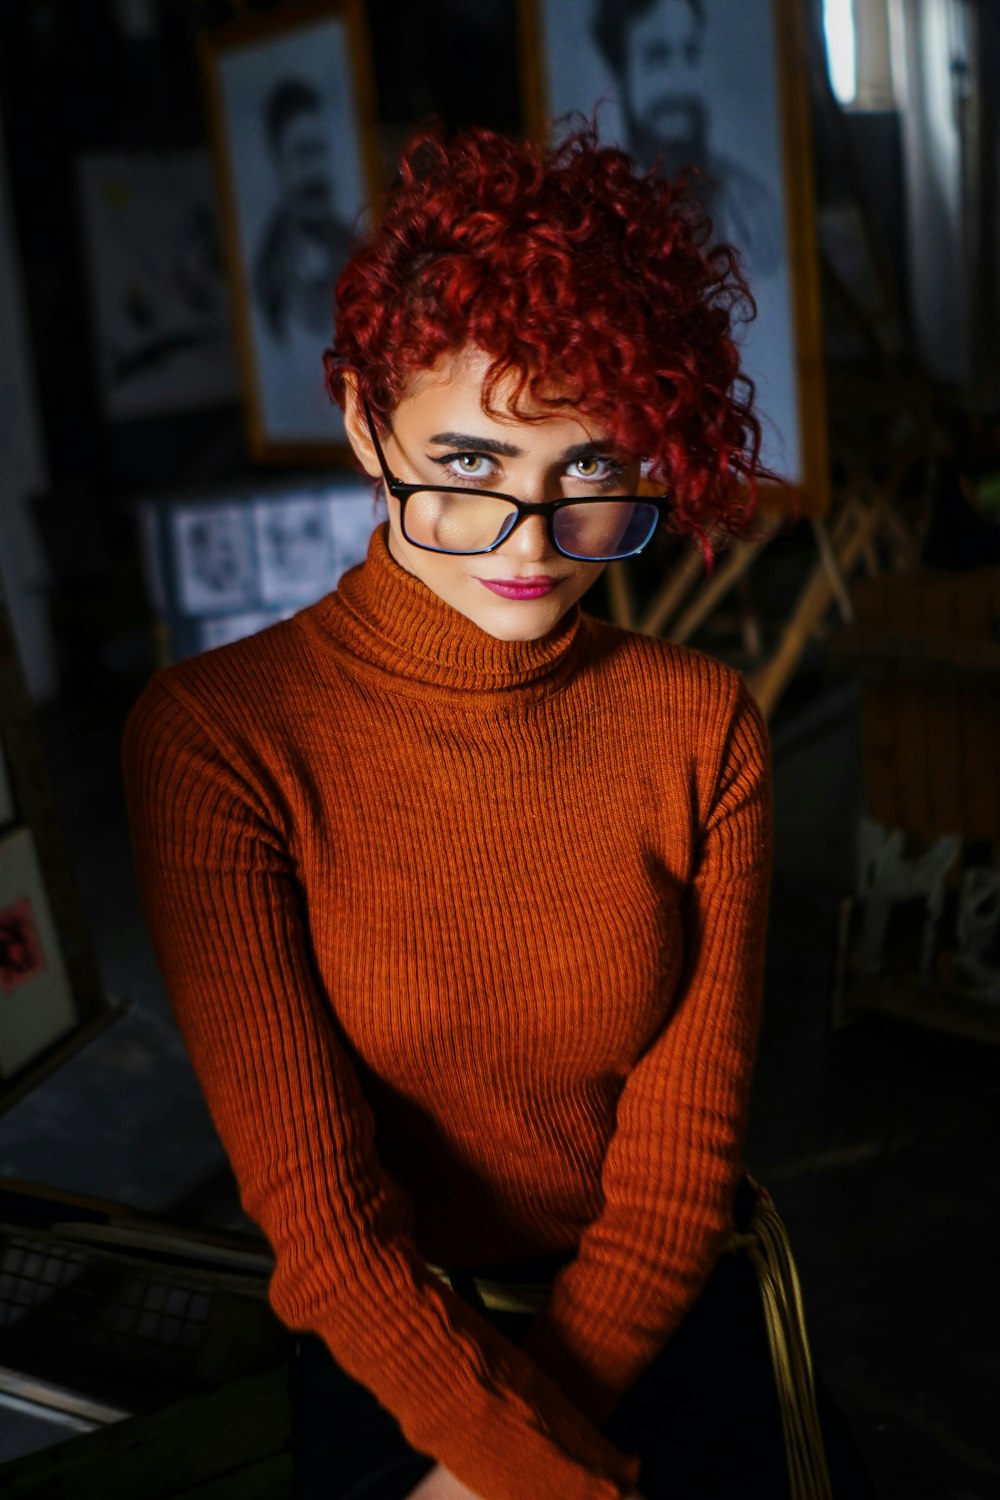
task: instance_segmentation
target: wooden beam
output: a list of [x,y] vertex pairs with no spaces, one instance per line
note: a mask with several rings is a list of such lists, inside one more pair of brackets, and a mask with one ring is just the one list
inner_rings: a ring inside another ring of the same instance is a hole
[[[818,560],[803,589],[774,654],[767,664],[749,677],[748,684],[766,718],[770,716],[793,672],[811,635],[820,623],[833,598],[833,588],[830,575],[822,561]],[[838,519],[833,538],[838,570],[848,576],[879,525],[883,498],[881,494],[869,506],[855,504]]]
[[855,617],[847,585],[832,545],[828,528],[822,519],[813,518],[812,526],[821,562],[829,577],[832,592],[840,610],[843,621],[850,625]]
[[617,625],[629,629],[633,628],[634,620],[633,598],[630,578],[625,564],[620,561],[614,561],[608,564],[606,575],[608,600],[613,622]]
[[707,579],[668,634],[670,640],[682,644],[690,638],[716,605],[752,565],[763,548],[775,533],[771,531],[752,542],[738,541],[726,556],[724,561],[711,578]]
[[668,621],[679,607],[705,567],[705,558],[700,550],[693,544],[680,562],[669,573],[639,626],[640,632],[651,635],[659,635]]

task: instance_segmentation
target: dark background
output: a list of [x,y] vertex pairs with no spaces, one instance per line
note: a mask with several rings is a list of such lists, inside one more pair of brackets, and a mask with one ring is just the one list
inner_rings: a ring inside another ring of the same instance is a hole
[[[118,768],[121,725],[153,665],[149,610],[139,568],[131,503],[136,494],[252,475],[238,408],[109,425],[98,401],[74,172],[81,151],[195,145],[207,138],[195,50],[198,29],[230,19],[230,7],[208,0],[159,0],[155,41],[129,40],[108,0],[6,0],[0,10],[0,101],[50,487],[32,500],[54,579],[49,603],[60,671],[58,695],[38,709],[47,760],[107,993],[130,1004],[128,1014],[0,1119],[0,1171],[203,1223],[242,1226],[233,1186],[185,1058],[144,935],[132,879]],[[764,1031],[748,1154],[755,1171],[774,1189],[800,1260],[817,1357],[854,1423],[885,1500],[984,1500],[1000,1492],[995,1255],[997,1130],[996,1048],[870,1015],[839,1031],[830,1026],[837,900],[854,886],[854,833],[865,808],[858,680],[836,669],[825,641],[812,642],[774,718],[777,851]],[[815,49],[810,86],[819,207],[860,200],[885,280],[886,308],[874,341],[858,326],[850,290],[826,269],[823,290],[835,479],[860,448],[877,474],[889,463],[893,423],[926,421],[942,452],[977,474],[1000,468],[997,441],[995,195],[989,169],[975,179],[982,285],[973,382],[961,389],[943,387],[921,368],[912,329],[898,118],[891,108],[849,118],[835,108]],[[523,121],[514,0],[368,0],[385,167],[408,130],[429,116],[517,131]],[[942,507],[928,462],[915,464],[903,494],[926,562],[952,567],[989,559],[997,528]],[[814,538],[804,522],[776,542],[756,584],[764,627],[778,631],[813,560]],[[980,4],[984,117],[995,120],[1000,36],[996,6]],[[697,643],[724,653],[727,641],[708,632]],[[810,1],[815,36],[821,6]]]

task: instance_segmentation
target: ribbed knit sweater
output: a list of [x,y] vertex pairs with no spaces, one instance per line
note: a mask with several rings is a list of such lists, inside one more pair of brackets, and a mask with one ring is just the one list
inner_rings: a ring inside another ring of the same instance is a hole
[[[612,1446],[598,1428],[697,1299],[730,1227],[756,1035],[766,910],[770,823],[766,741],[759,714],[736,673],[699,654],[594,621],[574,608],[543,641],[506,643],[490,636],[394,563],[380,527],[364,564],[288,622],[154,674],[126,726],[125,769],[139,885],[158,964],[246,1207],[274,1246],[271,1304],[289,1327],[321,1335],[338,1363],[396,1415],[411,1445],[443,1463],[486,1500],[614,1500],[638,1480],[638,1463]],[[522,1349],[508,1341],[428,1270],[428,1264],[497,1266],[572,1251]]]

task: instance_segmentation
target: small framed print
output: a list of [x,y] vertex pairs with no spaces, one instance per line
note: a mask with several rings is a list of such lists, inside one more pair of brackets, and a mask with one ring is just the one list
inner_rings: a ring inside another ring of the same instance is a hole
[[376,195],[379,172],[373,89],[361,0],[313,0],[250,16],[202,38],[203,77],[214,144],[218,189],[251,450],[259,461],[326,465],[348,457],[342,417],[325,390],[322,356],[333,336],[333,286],[351,251],[356,225]]
[[45,967],[32,901],[25,897],[0,910],[0,996],[10,995],[22,984],[42,973]]
[[311,603],[329,589],[333,562],[333,540],[331,535],[329,502],[317,495],[289,496],[278,505],[259,500],[253,504],[253,520],[260,574],[260,598],[265,605]]
[[42,744],[10,617],[0,596],[0,1111],[8,1108],[120,1012],[121,1007],[108,1001],[77,890],[71,860],[47,774]]
[[79,1020],[33,838],[29,829],[20,828],[0,838],[0,1081],[17,1074],[77,1027]]
[[762,459],[786,484],[762,486],[764,505],[771,509],[822,517],[830,506],[817,247],[808,110],[804,6],[791,0],[519,0],[527,127],[536,138],[546,137],[552,123],[573,112],[596,119],[602,141],[625,147],[641,169],[657,169],[671,175],[687,168],[697,169],[700,195],[719,238],[736,246],[757,305],[757,317],[742,333],[744,367],[755,384],[763,431]]
[[257,603],[257,585],[250,511],[246,504],[236,503],[179,507],[171,517],[180,607],[184,613],[193,615],[245,609]]

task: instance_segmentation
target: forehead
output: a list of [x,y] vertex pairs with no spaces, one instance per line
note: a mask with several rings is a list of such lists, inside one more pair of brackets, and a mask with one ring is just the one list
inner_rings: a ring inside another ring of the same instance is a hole
[[485,386],[492,358],[481,349],[471,346],[443,357],[436,365],[409,377],[393,415],[393,429],[426,427],[428,433],[447,430],[502,435],[509,441],[516,430],[519,446],[536,446],[540,441],[556,443],[604,440],[605,433],[600,421],[571,405],[557,408],[535,401],[528,392],[518,393],[519,378],[513,371],[500,381],[487,408]]

